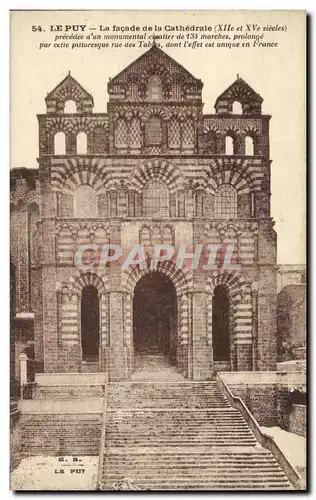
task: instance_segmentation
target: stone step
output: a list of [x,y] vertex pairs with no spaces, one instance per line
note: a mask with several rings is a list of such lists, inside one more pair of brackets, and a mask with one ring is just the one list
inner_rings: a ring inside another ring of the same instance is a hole
[[215,381],[194,383],[170,382],[143,383],[139,382],[110,384],[106,428],[106,437],[102,488],[111,489],[115,483],[127,477],[131,478],[140,489],[157,490],[253,490],[261,490],[292,489],[291,485],[278,463],[271,453],[260,446],[239,411],[232,408],[220,390]]
[[198,482],[207,482],[220,481],[233,482],[259,480],[286,481],[287,479],[285,475],[282,471],[278,471],[242,470],[233,470],[233,468],[222,468],[221,470],[215,469],[191,471],[189,469],[182,471],[178,470],[158,471],[137,470],[125,470],[123,475],[120,471],[113,471],[110,472],[106,469],[102,469],[108,481],[121,479],[124,477],[131,477],[135,480],[148,480],[156,482],[161,481],[165,478],[172,479],[170,478],[187,481],[198,478]]
[[231,470],[232,468],[241,467],[243,471],[253,471],[258,472],[258,467],[260,466],[260,472],[280,471],[279,465],[276,463],[254,461],[253,463],[249,462],[234,461],[216,462],[202,462],[198,464],[195,464],[189,461],[177,463],[154,463],[138,461],[132,462],[109,460],[106,456],[104,459],[104,469],[110,468],[114,465],[119,465],[122,471],[133,470],[141,471],[142,466],[149,471],[160,473],[160,471],[169,471],[172,465],[173,470],[182,471],[186,471],[191,470],[202,474],[204,473],[209,474],[210,470]]
[[[218,446],[225,446],[229,445],[236,446],[247,446],[254,445],[255,440],[242,438],[232,438],[228,439],[218,440],[206,439],[208,440],[196,439],[178,440],[169,438],[169,446],[178,446],[182,443],[186,446],[193,446],[196,444],[204,444],[208,446],[212,446],[215,444]],[[128,439],[124,440],[116,439],[112,439],[108,446],[112,447],[114,446],[118,447],[133,446],[159,446],[163,447],[166,441],[160,440],[148,440],[147,438],[143,439],[141,438],[139,439]]]
[[[262,490],[273,489],[294,489],[285,477],[260,476],[254,477],[232,477],[229,475],[225,477],[217,477],[202,478],[198,476],[190,478],[185,476],[181,477],[165,475],[165,478],[139,478],[135,476],[131,478],[140,489],[163,490],[186,490],[215,489],[250,489],[254,490],[258,489]],[[122,479],[122,476],[117,476],[109,476],[104,484],[105,489],[113,487],[114,483]]]

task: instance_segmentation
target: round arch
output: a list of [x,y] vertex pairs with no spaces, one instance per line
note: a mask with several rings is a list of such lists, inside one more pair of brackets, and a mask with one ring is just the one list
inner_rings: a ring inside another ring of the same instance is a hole
[[151,180],[160,180],[166,184],[171,194],[174,193],[183,186],[183,179],[178,169],[173,165],[163,160],[156,159],[154,160],[150,160],[142,163],[136,167],[131,176],[131,188],[137,192],[140,193],[145,185]]

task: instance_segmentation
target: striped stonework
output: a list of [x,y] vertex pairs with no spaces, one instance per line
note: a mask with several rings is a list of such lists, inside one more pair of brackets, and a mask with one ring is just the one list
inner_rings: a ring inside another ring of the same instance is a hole
[[[243,278],[240,274],[219,270],[215,270],[212,274],[207,280],[206,287],[206,293],[208,294],[207,309],[207,340],[209,345],[212,345],[213,328],[212,301],[214,293],[215,288],[220,285],[224,286],[228,293],[230,301],[230,306],[233,312],[236,304],[242,301],[242,287],[244,282]],[[234,331],[236,326],[236,319],[234,316]]]
[[96,189],[97,194],[103,193],[105,189],[106,177],[106,172],[104,168],[105,160],[101,158],[81,158],[63,159],[52,158],[51,163],[52,166],[51,171],[52,190],[72,194],[77,187],[83,184],[87,184]]
[[61,296],[60,306],[61,308],[59,314],[60,328],[59,335],[62,345],[78,345],[80,342],[80,335],[79,337],[80,329],[80,310],[79,297],[76,295],[69,295],[62,293]]
[[[192,272],[189,268],[181,269],[177,268],[172,261],[165,261],[163,262],[158,262],[156,271],[168,277],[172,282],[176,290],[177,296],[179,296],[191,290],[193,283]],[[133,293],[137,283],[142,277],[151,272],[150,268],[141,269],[139,267],[131,269],[124,269],[122,273],[122,286],[124,291],[131,294]]]
[[[75,345],[79,347],[79,352],[81,352],[81,295],[82,289],[86,286],[91,285],[95,286],[98,292],[100,312],[100,349],[101,353],[105,350],[109,343],[108,310],[108,296],[107,291],[106,278],[104,274],[99,276],[94,273],[81,273],[77,272],[74,277],[70,277],[68,280],[58,284],[57,289],[58,321],[58,332],[59,346],[63,348],[70,345]],[[99,361],[101,369],[104,364],[104,356],[101,356]]]
[[183,181],[181,174],[175,166],[168,162],[158,159],[157,159],[144,162],[137,166],[131,177],[131,188],[137,192],[141,192],[146,183],[153,179],[160,180],[165,183],[168,187],[170,194],[175,192],[182,187]]

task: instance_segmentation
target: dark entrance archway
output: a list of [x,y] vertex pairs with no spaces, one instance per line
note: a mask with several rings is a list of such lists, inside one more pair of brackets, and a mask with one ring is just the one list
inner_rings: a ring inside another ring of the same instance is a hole
[[97,361],[99,354],[99,303],[98,292],[95,286],[91,285],[83,287],[81,302],[81,331],[82,353],[82,359],[86,361]]
[[133,303],[133,332],[134,350],[135,354],[164,354],[169,360],[173,365],[176,361],[177,339],[177,305],[175,288],[169,278],[157,272],[151,272],[140,279],[135,288]]
[[213,343],[213,357],[214,361],[225,362],[230,362],[230,342],[229,333],[230,311],[230,303],[228,294],[224,286],[220,285],[215,288],[212,303],[212,321]]

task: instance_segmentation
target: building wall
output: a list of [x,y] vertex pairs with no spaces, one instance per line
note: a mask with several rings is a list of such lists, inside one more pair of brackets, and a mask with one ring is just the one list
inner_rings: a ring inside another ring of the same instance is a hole
[[[171,243],[175,246],[205,244],[234,245],[241,268],[238,272],[231,269],[206,271],[202,267],[178,269],[172,261],[159,266],[158,270],[170,279],[176,291],[178,316],[177,366],[188,378],[205,379],[213,374],[212,299],[217,286],[222,285],[228,294],[230,302],[230,363],[233,370],[273,370],[276,365],[276,236],[270,214],[269,116],[260,114],[262,99],[240,77],[216,100],[214,115],[202,115],[202,83],[155,46],[111,81],[108,86],[109,98],[107,114],[93,113],[93,97],[69,74],[46,98],[47,114],[39,115],[39,159],[40,219],[33,247],[24,240],[14,252],[18,252],[21,271],[19,280],[20,305],[34,304],[35,320],[35,356],[46,372],[83,371],[88,368],[82,363],[80,328],[81,291],[87,284],[97,288],[100,307],[100,349],[97,370],[108,371],[111,380],[123,380],[130,377],[133,364],[133,333],[132,302],[134,287],[147,270],[123,270],[117,262],[80,272],[74,265],[74,254],[80,245],[108,243],[122,245],[124,257],[135,244]],[[147,188],[153,180],[166,187],[169,204],[167,212],[154,218],[143,212]],[[35,253],[36,274],[32,275],[23,270],[24,256],[31,247]],[[65,114],[65,102],[69,99],[76,101],[77,114]],[[243,114],[231,114],[235,100],[241,101]],[[35,300],[25,294],[33,275]],[[247,136],[253,141],[253,151],[247,151],[245,145]],[[228,196],[230,205],[226,213],[224,196]],[[159,83],[153,90],[152,74]],[[233,146],[232,152],[226,148],[229,140]],[[26,217],[25,212],[18,211],[17,217]],[[78,143],[85,133],[84,144]]]

